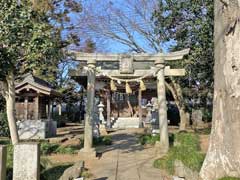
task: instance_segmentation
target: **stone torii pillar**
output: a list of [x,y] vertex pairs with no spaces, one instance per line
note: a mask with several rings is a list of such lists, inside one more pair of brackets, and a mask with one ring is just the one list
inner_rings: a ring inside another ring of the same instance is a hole
[[167,115],[166,96],[164,72],[165,67],[163,58],[159,60],[155,61],[155,66],[159,69],[157,73],[157,85],[158,103],[159,122],[160,137],[160,141],[157,145],[159,149],[158,149],[160,153],[167,153],[169,148],[168,126]]
[[87,102],[85,119],[84,136],[84,147],[81,151],[80,149],[80,153],[85,153],[89,156],[96,156],[96,153],[94,148],[92,148],[93,144],[93,131],[94,119],[94,115],[93,108],[94,110],[95,88],[95,84],[96,66],[96,60],[89,60],[88,62],[87,60],[88,74],[87,95]]

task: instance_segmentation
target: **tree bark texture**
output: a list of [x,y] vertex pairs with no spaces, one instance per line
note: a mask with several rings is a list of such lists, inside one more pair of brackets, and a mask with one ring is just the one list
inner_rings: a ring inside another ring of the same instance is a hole
[[200,173],[201,177],[205,180],[214,180],[225,176],[240,177],[240,99],[240,0],[215,0],[215,33],[214,37],[215,45],[215,72],[213,113],[212,132],[211,130],[210,145]]
[[11,71],[7,77],[6,76],[6,81],[3,82],[3,86],[4,92],[3,90],[3,95],[6,101],[6,109],[7,113],[8,123],[9,126],[12,143],[12,144],[16,144],[19,142],[19,138],[17,129],[15,113],[15,86],[14,82],[15,80],[13,71],[12,73]]

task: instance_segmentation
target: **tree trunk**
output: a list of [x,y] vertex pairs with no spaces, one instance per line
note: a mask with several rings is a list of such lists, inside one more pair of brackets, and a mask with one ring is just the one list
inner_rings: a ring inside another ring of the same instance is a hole
[[185,110],[184,103],[181,101],[183,101],[183,97],[180,85],[175,82],[172,79],[172,83],[170,84],[166,82],[165,83],[166,86],[170,91],[174,99],[176,105],[179,111],[180,121],[179,130],[182,131],[186,130],[187,125],[189,125],[189,119]]
[[212,132],[211,130],[210,145],[200,173],[201,177],[205,180],[214,180],[225,176],[240,177],[240,130],[240,109],[240,71],[240,0],[215,0],[215,61],[214,94],[213,113]]
[[8,76],[7,77],[5,82],[3,82],[4,88],[4,92],[3,94],[5,98],[6,102],[6,108],[8,121],[10,132],[12,143],[13,144],[15,144],[19,142],[19,138],[16,123],[15,112],[15,89],[14,80],[15,80],[13,72],[10,72]]

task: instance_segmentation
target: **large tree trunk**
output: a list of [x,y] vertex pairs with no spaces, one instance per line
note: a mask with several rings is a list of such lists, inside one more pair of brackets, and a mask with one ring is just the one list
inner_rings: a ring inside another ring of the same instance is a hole
[[13,72],[10,72],[8,76],[6,77],[6,81],[3,82],[4,90],[3,94],[5,98],[6,102],[6,108],[8,121],[10,132],[12,143],[13,144],[15,144],[19,142],[19,138],[17,130],[15,114],[15,89],[14,80],[15,80]]
[[207,155],[203,164],[200,174],[204,180],[214,180],[226,176],[240,177],[240,102],[240,36],[240,0],[215,0],[215,71],[214,98],[212,130],[210,140],[210,144]]

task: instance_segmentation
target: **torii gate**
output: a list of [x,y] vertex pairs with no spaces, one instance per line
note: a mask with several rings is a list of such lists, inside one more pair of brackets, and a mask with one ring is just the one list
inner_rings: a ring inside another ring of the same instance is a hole
[[[157,81],[158,108],[159,116],[160,141],[158,144],[161,152],[165,153],[169,150],[168,127],[167,114],[166,97],[165,84],[165,80],[164,76],[185,76],[185,69],[170,69],[170,67],[165,65],[165,61],[182,60],[183,56],[188,54],[190,49],[186,49],[184,50],[170,53],[166,54],[162,53],[152,54],[143,53],[137,54],[111,54],[89,53],[84,53],[72,51],[70,52],[74,54],[77,61],[83,61],[87,62],[87,78],[88,76],[87,85],[87,106],[85,119],[84,136],[84,148],[80,151],[83,153],[87,153],[88,157],[90,154],[95,155],[96,153],[92,146],[93,146],[93,115],[95,91],[95,82],[96,76],[101,75],[107,74],[113,77],[136,77],[143,76],[149,72],[149,69],[140,69],[134,70],[134,63],[137,62],[143,63],[144,62],[148,62],[153,64],[155,69],[157,69],[156,73]],[[96,69],[96,62],[120,62],[120,70],[102,70],[99,73]]]

